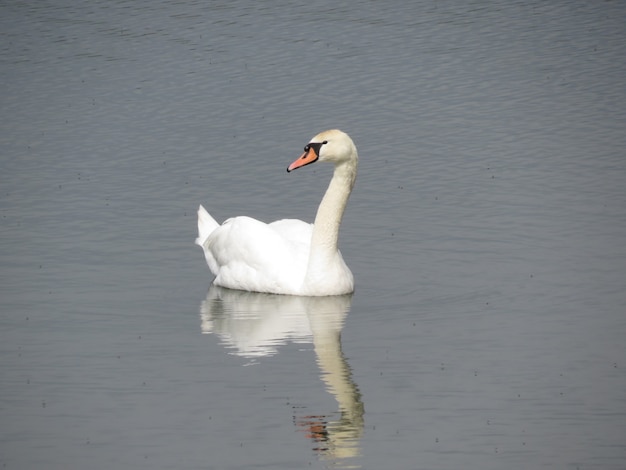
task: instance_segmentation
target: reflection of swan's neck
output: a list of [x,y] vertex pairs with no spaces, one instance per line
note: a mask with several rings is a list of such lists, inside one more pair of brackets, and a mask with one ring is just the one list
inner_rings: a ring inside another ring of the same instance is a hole
[[[314,224],[311,246],[310,261],[313,263],[318,262],[326,262],[337,254],[339,228],[347,202],[353,187],[356,177],[356,160],[351,159],[336,166],[334,172],[333,177],[318,209]],[[309,270],[314,266],[309,265]]]
[[324,332],[314,331],[314,345],[318,363],[322,372],[322,378],[330,391],[335,397],[344,416],[351,424],[351,431],[356,435],[360,434],[360,427],[363,421],[363,406],[360,393],[352,378],[351,370],[341,350],[340,331],[332,331]]
[[326,385],[328,390],[337,400],[341,417],[338,421],[328,422],[326,441],[328,448],[326,454],[332,458],[344,458],[357,456],[360,452],[359,441],[362,435],[364,426],[364,408],[360,393],[356,384],[353,380],[351,370],[341,349],[341,341],[340,336],[342,324],[329,322],[330,318],[314,313],[309,315],[313,336],[314,346],[322,378]]

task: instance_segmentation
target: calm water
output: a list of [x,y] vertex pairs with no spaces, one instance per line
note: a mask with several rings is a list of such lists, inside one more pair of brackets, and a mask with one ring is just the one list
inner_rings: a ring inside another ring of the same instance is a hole
[[[280,2],[5,2],[0,6],[2,105],[0,140],[0,464],[7,469],[125,468],[178,469],[306,468],[489,469],[624,469],[626,454],[626,5],[622,2],[336,2],[317,0],[299,6]],[[194,245],[197,204],[203,203],[219,220],[244,213],[268,221],[289,216],[311,220],[332,171],[320,164],[288,175],[284,170],[314,134],[332,126],[350,132],[360,151],[359,177],[342,226],[341,249],[356,278],[357,291],[349,297],[312,299],[250,294],[214,289],[200,249]]]

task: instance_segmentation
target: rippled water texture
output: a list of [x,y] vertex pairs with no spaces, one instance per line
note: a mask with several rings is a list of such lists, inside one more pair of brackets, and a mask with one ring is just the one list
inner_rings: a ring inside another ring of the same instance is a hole
[[[0,6],[2,121],[0,133],[0,466],[7,469],[128,468],[172,469],[315,468],[623,469],[626,458],[626,82],[626,7],[623,2],[335,2],[315,0],[299,4],[274,2],[5,2]],[[201,250],[195,245],[197,205],[201,203],[219,220],[248,214],[264,221],[293,217],[311,221],[332,171],[321,163],[287,174],[284,170],[316,132],[335,127],[348,131],[360,151],[359,175],[342,224],[339,246],[357,281],[353,296],[313,299],[234,292],[213,287]]]

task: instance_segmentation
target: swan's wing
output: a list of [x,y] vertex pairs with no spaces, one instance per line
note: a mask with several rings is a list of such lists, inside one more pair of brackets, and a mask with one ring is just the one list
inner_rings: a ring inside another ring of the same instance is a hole
[[269,224],[269,227],[281,235],[285,240],[294,245],[298,251],[306,252],[308,257],[313,228],[313,224],[307,223],[298,219],[282,219]]
[[312,235],[313,229],[313,224],[307,223],[298,219],[283,219],[269,224],[270,228],[279,233],[289,246],[293,257],[292,262],[301,267],[303,280],[308,268]]
[[[303,244],[288,237],[301,235],[307,230],[292,223],[267,224],[252,218],[243,216],[229,219],[211,233],[203,244],[207,261],[211,270],[216,276],[215,285],[237,289],[265,292],[286,293],[297,292],[303,281],[306,271],[308,252],[308,244]],[[305,247],[306,253],[302,252]]]

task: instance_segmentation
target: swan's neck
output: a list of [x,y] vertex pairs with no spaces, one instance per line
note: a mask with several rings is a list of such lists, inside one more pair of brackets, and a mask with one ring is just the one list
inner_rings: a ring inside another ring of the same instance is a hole
[[339,229],[346,205],[356,178],[356,164],[350,161],[335,166],[333,177],[318,209],[314,224],[312,237],[309,270],[316,268],[317,263],[325,263],[337,256]]

